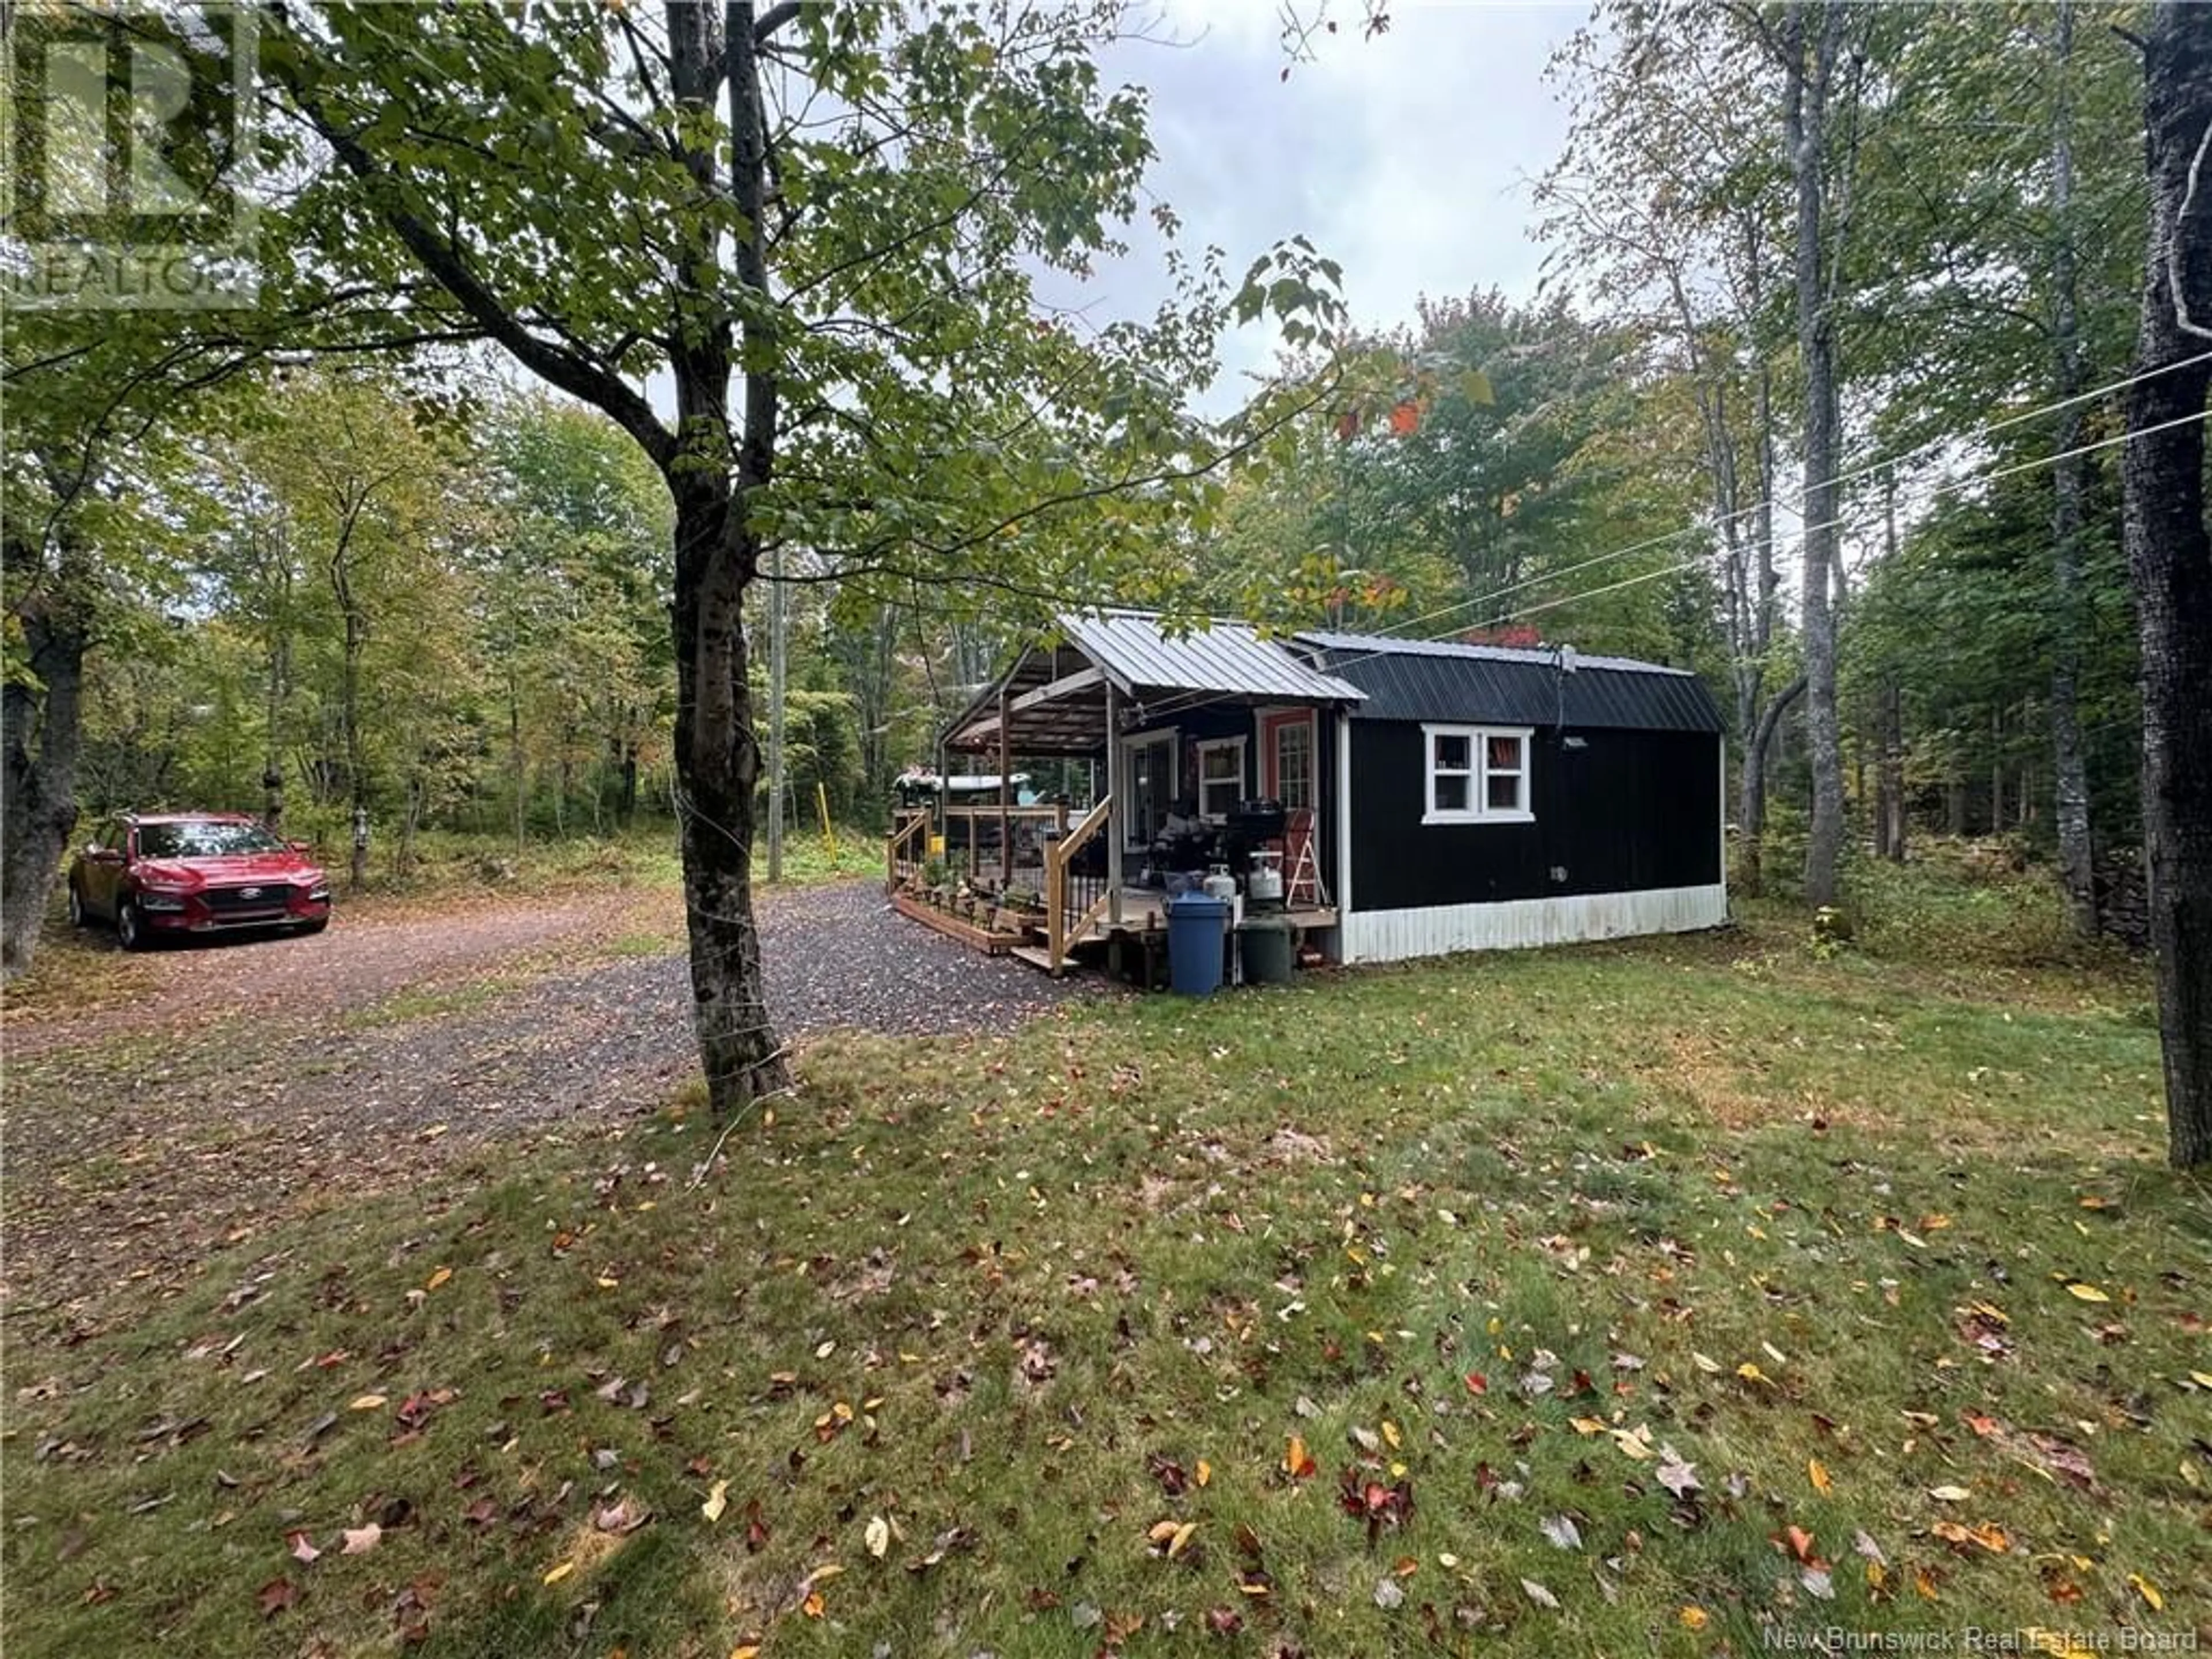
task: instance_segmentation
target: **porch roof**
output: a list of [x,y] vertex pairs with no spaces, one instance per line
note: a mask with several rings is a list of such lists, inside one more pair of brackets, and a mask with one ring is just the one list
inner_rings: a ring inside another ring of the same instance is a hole
[[1320,670],[1243,623],[1221,619],[1193,632],[1170,637],[1154,613],[1127,610],[1064,614],[1056,619],[1057,640],[1035,642],[1023,651],[1006,676],[976,698],[948,730],[945,742],[950,750],[973,751],[994,750],[1000,743],[1000,696],[1008,703],[1008,744],[1013,752],[1030,756],[1096,754],[1106,744],[1105,693],[1109,683],[1135,704],[1175,698],[1178,708],[1212,699],[1290,703],[1352,703],[1368,695],[1358,686]]

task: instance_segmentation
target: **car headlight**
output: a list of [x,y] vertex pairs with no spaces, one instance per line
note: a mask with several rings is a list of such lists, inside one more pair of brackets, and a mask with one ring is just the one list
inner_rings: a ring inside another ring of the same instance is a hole
[[145,886],[139,890],[137,898],[141,908],[149,911],[182,911],[185,907],[185,890],[182,888]]
[[305,896],[309,902],[328,902],[331,896],[331,887],[326,879],[313,884]]

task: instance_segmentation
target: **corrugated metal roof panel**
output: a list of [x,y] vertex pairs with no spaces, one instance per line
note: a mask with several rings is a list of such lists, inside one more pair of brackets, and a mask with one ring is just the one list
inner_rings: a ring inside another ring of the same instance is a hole
[[1125,611],[1061,616],[1058,623],[1070,642],[1127,690],[1172,690],[1312,701],[1357,702],[1366,695],[1360,686],[1320,672],[1282,645],[1260,637],[1249,624],[1223,620],[1187,635],[1171,637],[1163,632],[1155,614]]
[[1316,632],[1298,635],[1298,641],[1316,652],[1320,667],[1364,689],[1369,695],[1352,712],[1364,719],[1440,720],[1720,732],[1726,727],[1719,710],[1700,678],[1689,671],[1618,658],[1577,655],[1575,672],[1563,673],[1554,652],[1402,640],[1352,634]]

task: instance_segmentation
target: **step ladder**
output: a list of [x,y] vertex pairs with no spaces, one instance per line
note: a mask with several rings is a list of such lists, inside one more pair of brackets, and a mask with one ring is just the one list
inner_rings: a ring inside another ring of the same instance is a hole
[[1319,869],[1316,844],[1315,814],[1311,808],[1297,808],[1286,813],[1285,830],[1288,869],[1285,890],[1285,902],[1293,906],[1326,907],[1330,901]]

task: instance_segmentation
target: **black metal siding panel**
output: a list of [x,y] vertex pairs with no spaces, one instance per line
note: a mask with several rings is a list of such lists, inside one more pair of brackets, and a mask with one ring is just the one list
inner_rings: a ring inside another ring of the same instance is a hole
[[1726,728],[1719,710],[1700,679],[1686,672],[1583,665],[1564,675],[1548,657],[1400,652],[1372,647],[1366,651],[1331,648],[1322,652],[1322,665],[1328,672],[1366,691],[1366,701],[1353,707],[1354,718],[1365,721],[1419,720],[1468,722],[1718,733]]
[[1719,744],[1712,734],[1617,730],[1569,731],[1583,746],[1570,749],[1553,732],[1538,732],[1530,753],[1533,823],[1423,824],[1426,779],[1422,732],[1413,722],[1361,720],[1354,724],[1352,750],[1353,804],[1352,901],[1361,912],[1710,885],[1721,881]]

